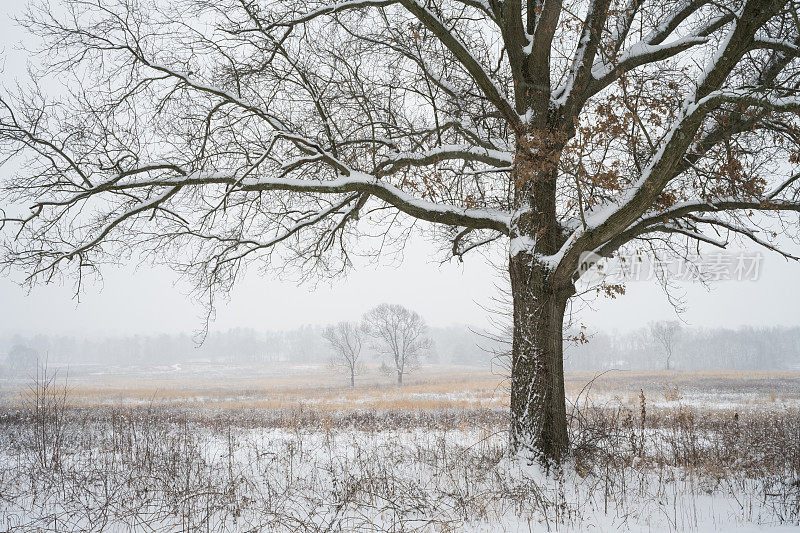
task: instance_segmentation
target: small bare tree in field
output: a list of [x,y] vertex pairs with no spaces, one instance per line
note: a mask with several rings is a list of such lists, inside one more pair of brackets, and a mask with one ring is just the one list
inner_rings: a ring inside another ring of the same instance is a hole
[[323,338],[330,344],[332,351],[330,362],[333,367],[349,374],[351,387],[355,386],[355,377],[361,370],[363,365],[360,359],[362,347],[362,329],[358,324],[350,322],[339,322],[338,324],[327,327],[323,332]]
[[[20,22],[42,40],[29,89],[0,93],[0,156],[8,169],[0,188],[1,265],[22,269],[31,284],[69,273],[78,280],[104,263],[139,253],[194,277],[202,299],[212,305],[215,290],[229,290],[246,265],[298,267],[302,275],[346,272],[357,240],[364,252],[373,238],[400,244],[419,225],[454,258],[497,243],[506,254],[513,309],[510,390],[511,447],[531,457],[560,460],[569,448],[563,370],[564,319],[591,257],[609,257],[645,248],[659,255],[693,258],[698,246],[723,247],[739,237],[795,259],[781,235],[793,236],[800,204],[800,95],[800,0],[243,0],[62,0],[35,4]],[[65,84],[52,96],[43,90],[55,81]],[[606,292],[622,291],[619,284],[604,283]]]
[[663,350],[664,355],[665,369],[669,371],[674,349],[674,344],[681,327],[677,321],[660,321],[649,324],[650,335]]
[[31,425],[33,429],[33,442],[30,443],[34,451],[39,467],[46,470],[58,468],[61,463],[66,427],[65,420],[67,408],[68,390],[66,382],[59,384],[55,373],[48,372],[47,362],[43,362],[36,367],[36,374],[33,378],[24,400],[24,404],[31,414]]
[[364,316],[364,329],[375,341],[375,348],[383,355],[388,357],[391,361],[391,370],[396,374],[398,386],[403,384],[403,376],[420,365],[422,355],[429,350],[431,344],[426,323],[417,313],[397,304],[382,304],[367,312]]

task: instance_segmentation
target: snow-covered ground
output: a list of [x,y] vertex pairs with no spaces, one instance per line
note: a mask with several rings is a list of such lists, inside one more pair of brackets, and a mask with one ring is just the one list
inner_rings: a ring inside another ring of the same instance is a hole
[[792,376],[775,376],[772,396],[741,377],[740,381],[706,377],[644,375],[599,385],[590,392],[573,386],[572,457],[562,469],[546,471],[506,452],[507,416],[502,389],[478,380],[434,381],[384,389],[292,391],[280,407],[262,408],[247,394],[240,403],[166,401],[105,405],[61,405],[53,394],[38,412],[24,404],[6,404],[0,411],[0,531],[440,531],[511,532],[546,531],[796,531],[800,523],[800,416]]

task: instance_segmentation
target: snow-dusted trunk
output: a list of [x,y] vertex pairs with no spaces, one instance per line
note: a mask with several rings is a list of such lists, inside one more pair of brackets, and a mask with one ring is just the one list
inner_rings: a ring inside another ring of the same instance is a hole
[[567,450],[568,443],[563,366],[563,320],[567,302],[572,293],[570,290],[555,290],[548,276],[549,271],[545,266],[532,262],[530,254],[520,253],[510,259],[509,269],[513,302],[513,335],[511,389],[511,445],[516,452],[537,458],[558,461]]
[[355,368],[353,367],[351,367],[350,372],[350,380],[351,388],[354,388],[354,382]]
[[556,211],[558,164],[564,141],[570,135],[542,122],[526,136],[518,140],[513,176],[517,214],[512,225],[509,270],[513,304],[513,337],[511,375],[511,447],[517,452],[532,458],[559,461],[567,450],[568,444],[563,367],[563,322],[567,302],[574,293],[574,283],[552,262],[564,242],[563,231],[559,224]]
[[397,375],[397,383],[398,385],[402,385],[403,383],[403,372],[398,370]]

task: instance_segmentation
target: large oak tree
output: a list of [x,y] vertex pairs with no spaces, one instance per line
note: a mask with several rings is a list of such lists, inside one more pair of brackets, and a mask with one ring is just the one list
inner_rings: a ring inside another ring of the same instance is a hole
[[795,0],[347,0],[337,1],[255,0],[64,0],[53,7],[35,4],[20,22],[42,40],[33,86],[3,93],[0,136],[7,163],[2,182],[4,265],[23,269],[32,283],[65,274],[78,276],[129,253],[145,254],[194,275],[202,294],[228,289],[246,263],[298,268],[304,274],[346,271],[356,238],[403,238],[415,220],[428,222],[426,234],[445,241],[458,258],[491,243],[507,245],[514,329],[511,371],[511,444],[528,455],[559,459],[568,448],[562,362],[564,314],[582,272],[582,257],[612,256],[626,246],[650,245],[675,254],[696,242],[723,247],[736,235],[776,250],[783,222],[797,223],[798,200],[798,141],[800,22]]

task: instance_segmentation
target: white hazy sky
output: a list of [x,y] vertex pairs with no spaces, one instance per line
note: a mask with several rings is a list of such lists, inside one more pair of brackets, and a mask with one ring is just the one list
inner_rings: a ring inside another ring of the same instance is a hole
[[[484,309],[497,294],[498,271],[478,255],[461,264],[454,261],[441,266],[432,256],[430,245],[418,241],[407,250],[403,265],[361,266],[347,278],[318,283],[315,287],[247,274],[226,302],[221,300],[211,330],[223,330],[234,327],[251,327],[259,330],[291,328],[310,323],[324,323],[357,318],[370,307],[384,301],[401,303],[420,312],[433,326],[459,323],[486,324],[488,315]],[[78,305],[69,286],[54,285],[36,288],[29,295],[10,278],[0,278],[0,333],[59,333],[101,335],[154,332],[190,332],[202,326],[202,308],[186,296],[187,287],[177,282],[177,275],[166,269],[128,266],[103,270],[103,283],[88,285]],[[765,252],[758,281],[720,282],[709,291],[696,284],[684,284],[687,311],[681,316],[690,325],[711,327],[749,325],[800,325],[800,266]],[[661,289],[653,282],[629,282],[627,295],[615,300],[599,300],[592,309],[584,310],[578,318],[592,329],[631,329],[645,325],[649,321],[676,317]],[[14,48],[22,36],[9,19],[23,2],[1,1],[5,12],[0,14],[0,53],[4,70],[0,77],[4,86],[13,86],[16,77],[25,71],[25,56]]]

